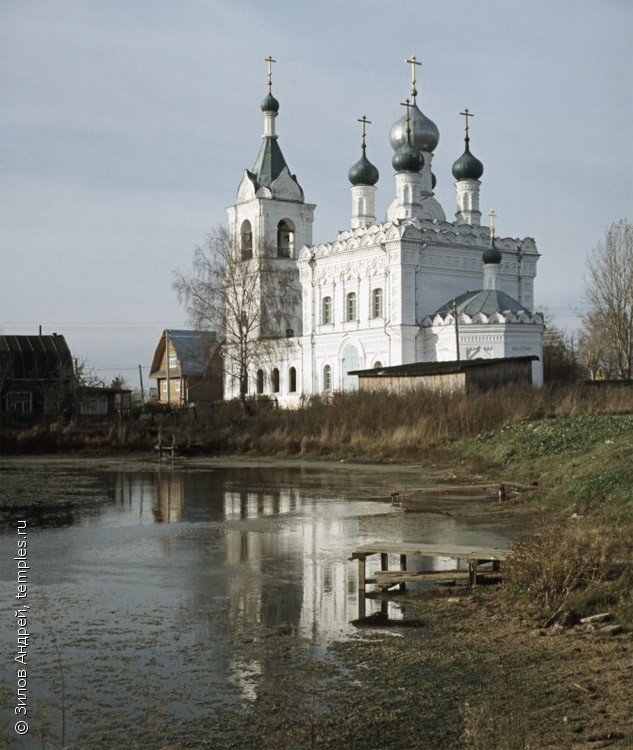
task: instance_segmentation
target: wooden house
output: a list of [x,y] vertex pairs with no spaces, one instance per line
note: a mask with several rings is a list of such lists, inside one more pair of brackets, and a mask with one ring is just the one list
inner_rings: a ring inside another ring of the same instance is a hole
[[23,417],[45,415],[51,413],[58,408],[64,390],[74,378],[74,365],[72,356],[64,336],[55,334],[49,335],[0,335],[0,408],[3,413]]
[[213,401],[222,399],[223,389],[223,370],[220,343],[215,332],[169,329],[164,331],[156,348],[150,372],[150,378],[155,378],[157,385],[157,399],[159,403],[176,407]]
[[404,393],[423,388],[432,390],[449,392],[456,391],[486,390],[512,383],[532,384],[532,362],[538,358],[532,355],[512,358],[478,359],[436,362],[419,362],[396,366],[352,371],[347,374],[358,376],[359,389],[365,391],[385,391],[393,393]]

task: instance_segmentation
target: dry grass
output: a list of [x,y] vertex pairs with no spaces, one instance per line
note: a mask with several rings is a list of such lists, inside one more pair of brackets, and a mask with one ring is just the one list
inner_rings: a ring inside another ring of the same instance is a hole
[[620,619],[633,622],[631,596],[633,588],[633,551],[631,547],[633,526],[598,525],[581,518],[571,518],[566,526],[549,528],[544,532],[517,546],[505,567],[505,579],[504,594],[512,603],[523,602],[543,613],[551,613],[559,610],[585,616],[601,611],[610,610],[620,615]]
[[517,422],[553,417],[572,417],[633,412],[633,390],[626,387],[599,388],[573,384],[539,389],[510,386],[486,392],[460,393],[438,393],[420,391],[404,395],[352,392],[309,398],[296,410],[276,409],[267,401],[252,401],[246,413],[238,402],[221,403],[199,413],[196,419],[191,411],[176,413],[147,413],[141,418],[106,427],[71,424],[36,425],[29,429],[2,431],[2,450],[8,453],[27,453],[86,448],[91,449],[140,450],[153,448],[159,428],[166,434],[177,433],[204,452],[255,453],[265,455],[304,455],[403,460],[433,457],[437,450],[456,440],[492,431]]

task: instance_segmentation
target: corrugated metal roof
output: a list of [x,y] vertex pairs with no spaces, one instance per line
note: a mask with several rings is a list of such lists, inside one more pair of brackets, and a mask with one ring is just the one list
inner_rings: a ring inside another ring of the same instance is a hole
[[0,357],[3,362],[2,366],[7,368],[7,378],[13,380],[56,380],[63,376],[69,377],[74,371],[72,355],[63,335],[0,335]]
[[356,375],[364,377],[394,377],[417,376],[458,373],[474,367],[489,366],[501,363],[507,363],[539,360],[536,355],[507,358],[496,358],[490,359],[480,358],[467,360],[436,362],[417,362],[401,365],[363,370],[350,371],[348,375]]

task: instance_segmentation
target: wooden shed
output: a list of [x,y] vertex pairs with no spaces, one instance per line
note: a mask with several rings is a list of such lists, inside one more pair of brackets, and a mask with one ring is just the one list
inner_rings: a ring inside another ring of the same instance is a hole
[[95,386],[82,386],[79,390],[79,415],[83,421],[103,421],[115,418],[121,418],[131,416],[131,396],[132,392],[130,389]]
[[535,355],[510,358],[483,359],[437,362],[418,362],[395,366],[353,371],[348,374],[359,376],[359,389],[365,391],[386,391],[394,393],[403,393],[423,388],[440,391],[459,391],[484,390],[512,383],[532,384],[532,362],[538,359]]

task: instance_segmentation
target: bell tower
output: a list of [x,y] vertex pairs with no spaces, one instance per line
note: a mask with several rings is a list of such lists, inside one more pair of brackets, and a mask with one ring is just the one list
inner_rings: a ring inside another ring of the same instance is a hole
[[[251,170],[245,170],[238,188],[236,204],[228,208],[229,230],[232,250],[240,261],[254,261],[253,266],[261,276],[260,293],[262,306],[283,288],[294,290],[288,296],[290,310],[271,330],[263,331],[265,335],[281,336],[301,334],[301,299],[298,267],[296,262],[301,247],[312,244],[312,225],[315,206],[305,202],[304,193],[295,175],[291,174],[278,142],[275,125],[280,106],[272,91],[272,66],[276,61],[270,56],[265,59],[267,65],[268,91],[261,104],[264,127],[261,146]],[[265,260],[266,274],[262,271]]]

